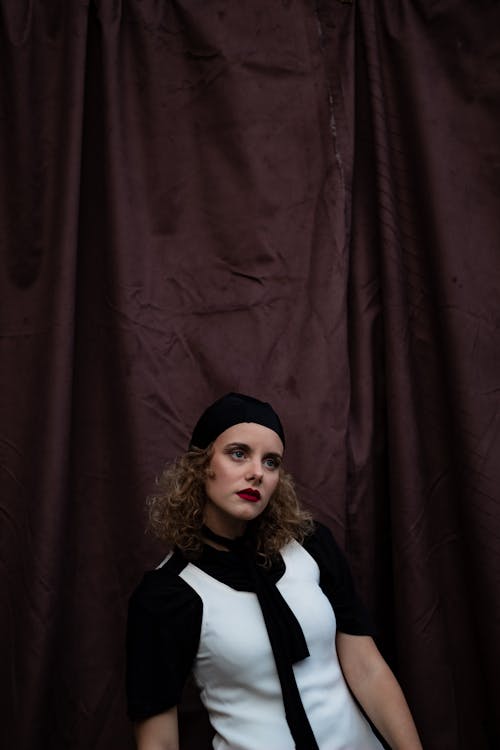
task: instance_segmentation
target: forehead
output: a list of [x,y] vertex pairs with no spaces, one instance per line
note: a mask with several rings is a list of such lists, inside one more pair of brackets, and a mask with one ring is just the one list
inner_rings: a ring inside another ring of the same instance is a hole
[[259,424],[250,422],[243,422],[232,426],[220,434],[214,442],[214,446],[219,447],[232,443],[240,443],[248,445],[251,447],[258,447],[265,451],[282,454],[284,450],[283,444],[279,436],[271,429]]

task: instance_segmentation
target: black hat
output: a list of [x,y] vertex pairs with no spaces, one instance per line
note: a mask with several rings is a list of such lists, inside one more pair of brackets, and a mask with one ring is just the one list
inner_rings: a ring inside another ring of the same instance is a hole
[[261,401],[252,397],[236,393],[229,393],[219,399],[206,409],[199,419],[195,427],[191,438],[190,447],[205,448],[223,432],[231,426],[242,423],[256,423],[266,427],[277,433],[284,446],[285,442],[284,430],[278,416],[269,403]]

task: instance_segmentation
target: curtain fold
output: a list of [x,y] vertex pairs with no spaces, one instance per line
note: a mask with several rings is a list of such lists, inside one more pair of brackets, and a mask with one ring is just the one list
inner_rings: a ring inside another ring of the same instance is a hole
[[67,548],[65,542],[69,511],[67,490],[69,473],[73,391],[76,251],[85,58],[86,16],[63,6],[47,8],[35,3],[2,3],[0,58],[2,85],[0,156],[2,175],[0,186],[1,301],[0,356],[1,526],[1,586],[2,742],[6,747],[27,746],[44,732],[50,709],[54,661],[57,657],[64,627],[63,597]]
[[[486,166],[476,133],[482,131],[488,150],[499,151],[491,130],[498,104],[492,106],[491,91],[468,110],[468,77],[484,78],[481,55],[466,58],[469,67],[457,73],[461,47],[473,49],[491,18],[485,7],[475,14],[458,2],[446,12],[411,5],[367,2],[358,5],[356,19],[356,103],[350,287],[350,356],[353,406],[350,435],[354,544],[362,549],[363,516],[379,531],[379,539],[365,556],[365,569],[375,561],[370,586],[381,603],[393,599],[387,610],[395,625],[394,660],[420,726],[425,725],[424,744],[439,747],[493,747],[497,742],[491,699],[491,654],[497,654],[498,600],[493,582],[498,570],[498,517],[491,516],[491,496],[478,506],[476,497],[498,472],[492,444],[479,452],[467,437],[477,429],[490,431],[498,418],[497,394],[478,394],[477,384],[464,374],[470,366],[471,346],[464,318],[482,319],[480,285],[491,301],[498,286],[498,263],[494,249],[499,229],[492,188],[476,174]],[[475,350],[481,361],[476,372],[485,373],[498,366],[498,357],[489,346]],[[476,215],[488,205],[489,220],[473,232],[478,249],[471,251],[470,234]],[[474,531],[487,515],[492,523],[481,544]],[[489,601],[486,626],[477,606],[480,601]],[[492,335],[495,302],[484,322]],[[471,201],[468,186],[473,184],[479,195]],[[480,283],[463,271],[469,266]],[[484,43],[491,53],[498,46]]]

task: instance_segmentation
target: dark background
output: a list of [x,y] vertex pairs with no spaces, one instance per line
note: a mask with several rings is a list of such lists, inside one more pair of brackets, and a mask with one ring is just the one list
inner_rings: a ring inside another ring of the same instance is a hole
[[[270,400],[284,420],[288,439],[287,460],[304,502],[330,526],[347,553],[360,589],[378,624],[379,644],[405,689],[427,750],[500,748],[497,712],[500,628],[499,417],[500,371],[500,4],[492,0],[325,0],[0,0],[0,247],[0,690],[0,746],[22,750],[110,750],[133,747],[123,695],[123,648],[127,598],[144,570],[161,560],[163,548],[145,533],[144,501],[165,461],[185,450],[194,420],[208,403],[231,389]],[[190,738],[185,748],[200,750],[200,740]]]

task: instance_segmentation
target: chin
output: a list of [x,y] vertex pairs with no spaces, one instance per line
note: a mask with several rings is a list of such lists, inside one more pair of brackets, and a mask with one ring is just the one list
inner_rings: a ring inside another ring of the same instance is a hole
[[240,517],[246,520],[252,520],[258,517],[264,512],[264,508],[262,507],[249,506],[247,509],[246,507]]

